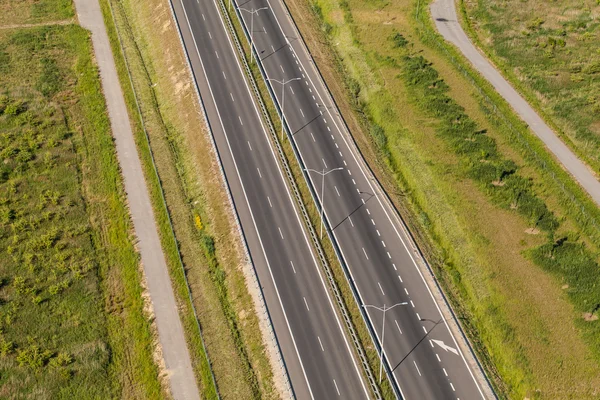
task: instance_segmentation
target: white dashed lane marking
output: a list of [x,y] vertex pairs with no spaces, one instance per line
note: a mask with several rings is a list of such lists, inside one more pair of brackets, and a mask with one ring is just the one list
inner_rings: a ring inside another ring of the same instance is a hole
[[400,328],[398,323],[396,319],[395,322],[396,325],[398,330],[399,330],[400,334],[403,334],[401,328]]
[[422,376],[420,371],[416,363],[417,362],[413,360],[413,362],[417,371],[420,377],[421,376]]
[[324,348],[320,338],[318,335],[318,339],[321,350],[324,352]]

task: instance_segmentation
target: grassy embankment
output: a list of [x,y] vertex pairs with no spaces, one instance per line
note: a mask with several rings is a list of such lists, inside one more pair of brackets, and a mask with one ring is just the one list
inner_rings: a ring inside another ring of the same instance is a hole
[[[210,144],[177,33],[166,0],[150,0],[142,6],[129,1],[111,2],[149,141],[140,123],[133,93],[123,58],[118,56],[118,68],[134,125],[138,148],[142,157],[159,225],[161,237],[181,309],[188,343],[193,350],[193,362],[205,396],[213,399],[210,373],[188,296],[187,288],[162,196],[164,195],[194,303],[220,394],[223,398],[278,398],[253,303],[245,283],[242,268],[251,268],[243,263],[243,253],[215,159],[211,155]],[[115,54],[121,53],[108,3],[102,2]],[[153,159],[160,181],[156,177]]]
[[[597,242],[592,231],[555,187],[556,183],[529,158],[485,104],[479,92],[438,49],[425,46],[416,31],[432,28],[418,24],[413,19],[415,3],[409,2],[320,0],[315,3],[290,0],[288,4],[341,108],[360,147],[414,232],[451,300],[500,394],[518,396],[592,398],[598,383],[598,325],[596,321],[598,298]],[[581,202],[586,201],[572,182],[565,182]],[[427,18],[423,7],[421,17]]]
[[523,3],[519,1],[471,1],[460,1],[460,9],[465,30],[503,73],[519,90],[574,150],[582,158],[598,173],[600,173],[600,57],[600,23],[598,19],[600,4],[595,0],[576,1],[572,0],[562,0],[549,4],[540,0]]
[[[138,256],[131,241],[131,226],[97,70],[92,60],[91,45],[87,32],[76,25],[0,30],[0,369],[0,398],[97,398],[156,399],[166,397],[158,380],[158,369],[153,360],[154,346],[150,323],[145,313]],[[49,11],[45,22],[74,15],[70,7],[62,16]],[[49,10],[63,9],[44,1]]]

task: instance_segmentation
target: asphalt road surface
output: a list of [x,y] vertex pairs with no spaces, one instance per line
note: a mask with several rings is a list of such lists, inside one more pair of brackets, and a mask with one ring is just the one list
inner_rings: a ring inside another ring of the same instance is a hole
[[[385,316],[385,335],[383,335],[383,313],[375,308],[366,307],[369,321],[376,333],[379,342],[383,341],[385,358],[403,397],[410,399],[479,399],[491,391],[467,346],[460,345],[449,326],[447,313],[444,318],[434,295],[416,262],[413,249],[394,211],[381,195],[380,188],[364,164],[345,128],[336,108],[330,101],[327,92],[281,0],[242,0],[237,3],[247,31],[253,26],[252,35],[255,47],[279,106],[283,103],[285,120],[305,168],[321,172],[341,168],[328,174],[324,184],[324,194],[321,198],[322,175],[312,171],[307,174],[321,203],[324,199],[325,215],[363,305],[381,307],[404,303],[389,310]],[[297,78],[284,86],[274,80],[284,81]]]
[[600,183],[591,171],[567,146],[526,101],[510,84],[473,44],[463,30],[457,18],[454,0],[437,0],[431,4],[431,14],[439,31],[445,39],[454,44],[472,64],[493,86],[498,92],[511,106],[523,121],[527,123],[536,136],[541,139],[562,165],[576,180],[590,196],[596,204],[600,205]]
[[326,288],[325,283],[279,166],[232,44],[213,0],[173,0],[173,7],[207,116],[254,266],[257,272],[295,395],[300,399],[351,399],[368,398],[368,391]]
[[152,208],[140,160],[137,151],[126,106],[117,73],[102,14],[98,0],[75,0],[78,19],[82,27],[90,30],[95,58],[99,68],[101,81],[116,147],[118,161],[121,168],[128,203],[149,293],[153,308],[162,353],[168,373],[171,393],[175,400],[193,400],[200,399],[199,393],[175,299]]

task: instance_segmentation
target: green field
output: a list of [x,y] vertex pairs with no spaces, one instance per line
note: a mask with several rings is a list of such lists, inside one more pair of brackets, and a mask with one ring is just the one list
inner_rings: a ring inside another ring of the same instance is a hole
[[32,24],[45,23],[70,19],[74,17],[74,10],[71,0],[0,0],[0,26],[12,24]]
[[523,1],[513,0],[462,0],[461,7],[465,17],[467,31],[533,105],[542,110],[546,117],[568,141],[572,146],[596,171],[600,172],[600,52],[600,3],[595,0],[558,0],[550,3],[540,0]]
[[138,257],[130,240],[131,226],[125,205],[120,175],[96,68],[92,62],[90,41],[86,31],[75,25],[0,30],[0,381],[0,398],[68,399],[119,398],[151,399],[164,397],[153,360],[153,339],[148,319],[144,313]]
[[[600,380],[600,348],[598,314],[599,295],[598,238],[581,213],[556,186],[563,185],[588,208],[579,188],[543,153],[546,169],[531,161],[525,148],[545,152],[533,138],[528,148],[519,142],[494,111],[506,106],[487,103],[487,93],[457,60],[457,55],[436,43],[425,1],[289,0],[290,8],[364,155],[409,224],[455,308],[501,398],[595,398]],[[598,211],[593,207],[585,210],[598,219]],[[526,130],[521,133],[529,141]]]

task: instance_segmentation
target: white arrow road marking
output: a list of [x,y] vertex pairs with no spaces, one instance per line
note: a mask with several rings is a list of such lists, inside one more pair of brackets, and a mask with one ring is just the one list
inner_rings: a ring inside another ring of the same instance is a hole
[[446,351],[450,351],[455,354],[458,355],[458,350],[447,345],[442,341],[438,340],[432,340],[433,344],[434,343]]

